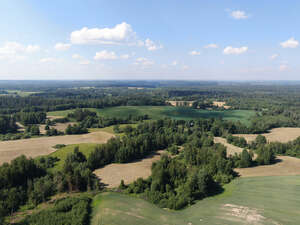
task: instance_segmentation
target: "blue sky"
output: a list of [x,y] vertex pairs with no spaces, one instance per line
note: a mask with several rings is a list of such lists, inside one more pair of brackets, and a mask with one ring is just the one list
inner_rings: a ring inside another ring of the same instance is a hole
[[31,0],[23,1],[11,0],[1,2],[0,11],[1,16],[0,25],[1,32],[0,39],[0,79],[179,79],[202,80],[298,80],[300,69],[298,61],[299,57],[300,25],[300,1],[260,0],[227,1],[175,0],[153,1],[137,0],[59,0],[45,1]]

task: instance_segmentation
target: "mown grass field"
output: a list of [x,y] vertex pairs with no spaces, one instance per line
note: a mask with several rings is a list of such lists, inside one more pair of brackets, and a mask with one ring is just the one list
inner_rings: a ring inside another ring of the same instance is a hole
[[159,208],[147,201],[123,194],[109,192],[100,194],[95,197],[92,204],[93,209],[92,214],[92,225],[142,225],[196,225],[203,224],[218,225],[251,224],[278,224],[291,225],[300,224],[300,215],[299,211],[300,205],[300,198],[296,197],[300,195],[300,176],[274,176],[272,177],[263,177],[239,178],[225,186],[225,190],[222,194],[199,201],[194,205],[180,211],[172,211]]
[[[117,107],[112,107],[101,109],[89,109],[96,112],[101,116],[126,118],[130,115],[134,116],[145,115],[145,114],[149,115],[151,119],[161,119],[165,117],[169,117],[175,119],[189,120],[203,118],[222,118],[226,120],[236,121],[240,121],[245,124],[249,125],[249,119],[256,114],[255,112],[250,110],[226,110],[222,111],[210,110],[200,110],[189,108],[182,107],[162,106],[121,106]],[[66,110],[60,111],[48,112],[48,116],[66,116],[74,110]]]
[[62,170],[64,162],[68,154],[72,153],[75,147],[77,146],[79,147],[79,151],[83,153],[87,159],[89,155],[92,152],[98,144],[94,143],[85,143],[81,144],[76,144],[68,145],[50,154],[49,156],[56,157],[59,159],[59,160],[51,170],[56,171]]

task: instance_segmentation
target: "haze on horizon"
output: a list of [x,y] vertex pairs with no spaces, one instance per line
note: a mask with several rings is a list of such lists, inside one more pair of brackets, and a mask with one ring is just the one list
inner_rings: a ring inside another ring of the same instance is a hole
[[298,28],[300,24],[300,2],[295,0],[279,1],[256,0],[236,1],[232,0],[214,1],[182,1],[176,0],[154,1],[90,0],[66,0],[62,1],[54,0],[50,2],[34,0],[23,1],[12,0],[1,2],[0,41],[0,80],[74,80],[78,79],[99,80],[111,80],[115,79],[128,80],[286,80],[299,80],[299,50],[300,32]]

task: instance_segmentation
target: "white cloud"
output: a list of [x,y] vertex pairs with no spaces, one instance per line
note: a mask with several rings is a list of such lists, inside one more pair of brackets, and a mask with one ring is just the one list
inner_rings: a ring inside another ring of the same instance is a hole
[[189,69],[190,67],[186,65],[183,65],[182,69],[185,71]]
[[170,64],[173,66],[179,65],[178,64],[178,62],[176,61],[174,61]]
[[288,65],[284,64],[282,64],[279,66],[279,70],[282,72],[288,70]]
[[152,40],[148,39],[145,40],[145,44],[146,48],[150,51],[154,51],[162,48],[164,47],[161,45],[156,45]]
[[40,46],[36,45],[28,45],[26,48],[26,52],[29,53],[34,53],[40,51]]
[[274,60],[279,57],[279,54],[274,54],[269,58],[272,60]]
[[85,27],[80,30],[72,31],[70,39],[72,44],[114,44],[129,43],[136,42],[136,34],[133,30],[130,24],[124,22],[120,24],[118,24],[114,27],[110,28],[94,28],[88,29],[90,28]]
[[237,11],[231,11],[230,14],[231,17],[238,20],[243,19],[245,19],[249,18],[249,14],[248,16],[245,11],[235,10]]
[[55,62],[58,60],[56,58],[48,57],[46,58],[44,58],[40,59],[40,62],[43,63],[48,63]]
[[30,45],[26,46],[21,44],[17,42],[7,42],[1,47],[0,48],[0,58],[3,59],[18,59],[25,58],[24,54],[32,53],[36,52],[40,50],[40,47],[37,45]]
[[247,52],[248,48],[249,47],[245,46],[239,48],[235,48],[231,46],[227,46],[223,51],[224,54],[226,55],[233,54],[237,55],[242,54],[246,52]]
[[206,48],[218,48],[218,45],[213,43],[209,44],[203,47]]
[[115,54],[116,53],[112,51],[110,52],[106,50],[102,50],[104,51],[96,52],[96,54],[94,58],[96,60],[114,60],[118,58],[119,57]]
[[122,59],[129,59],[130,57],[130,55],[128,54],[124,54],[119,57]]
[[292,37],[288,40],[280,43],[280,45],[284,48],[295,48],[299,46],[299,42],[298,41],[293,38],[295,37]]
[[54,47],[55,49],[59,51],[63,51],[68,50],[71,46],[71,44],[63,43],[57,43]]
[[83,59],[83,60],[78,63],[81,65],[89,65],[90,63],[90,61],[88,60]]
[[189,54],[194,56],[198,55],[202,54],[201,53],[195,50],[194,50],[190,52],[189,53]]
[[154,65],[154,62],[153,61],[148,59],[144,57],[141,57],[137,58],[134,64],[137,65],[147,66]]
[[82,59],[83,57],[81,55],[77,54],[73,54],[72,57],[74,59]]

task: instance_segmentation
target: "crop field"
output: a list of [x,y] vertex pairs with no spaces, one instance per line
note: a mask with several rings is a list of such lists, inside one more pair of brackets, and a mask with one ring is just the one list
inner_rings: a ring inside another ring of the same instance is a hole
[[[266,137],[267,141],[272,142],[283,142],[281,143],[288,142],[294,140],[298,137],[300,136],[300,128],[288,127],[284,127],[280,128],[275,128],[269,131],[271,132],[263,134],[262,135]],[[244,137],[247,141],[248,143],[255,140],[255,139],[257,135],[255,134],[238,134],[233,136],[237,136]]]
[[124,180],[125,184],[128,184],[134,181],[138,178],[140,177],[144,178],[148,178],[151,174],[151,169],[152,163],[159,160],[164,151],[159,151],[154,154],[149,156],[148,157],[141,160],[137,160],[136,162],[119,164],[120,163],[113,163],[106,166],[102,168],[95,170],[94,173],[100,178],[102,183],[103,183],[109,187],[109,188],[118,187],[122,179]]
[[[169,117],[175,119],[189,120],[203,118],[222,118],[226,120],[239,121],[243,123],[248,125],[251,117],[255,115],[255,112],[250,110],[226,110],[222,111],[210,110],[200,110],[189,108],[183,107],[161,106],[120,106],[118,107],[112,107],[101,109],[88,109],[98,113],[98,115],[110,117],[118,117],[125,118],[130,115],[135,116],[145,115],[145,114],[149,115],[151,119],[161,119],[165,117]],[[62,111],[58,111],[48,112],[48,116],[66,116],[74,110],[66,110]]]
[[45,137],[25,139],[20,140],[8,141],[4,141],[0,142],[0,164],[11,161],[13,159],[23,154],[28,157],[35,157],[49,154],[55,151],[52,147],[58,144],[65,144],[65,145],[69,144],[90,143],[105,143],[109,139],[114,136],[113,134],[101,131],[79,135],[69,135],[49,137]]
[[260,177],[238,178],[229,184],[225,186],[225,190],[222,194],[199,201],[195,204],[183,210],[177,211],[162,209],[144,200],[130,196],[118,193],[105,193],[97,195],[93,201],[92,224],[97,225],[101,224],[120,225],[198,225],[202,224],[221,225],[247,224],[264,225],[280,225],[278,224],[291,225],[300,224],[300,213],[299,215],[300,201],[294,196],[299,196],[300,192],[299,186],[300,184],[300,176],[274,176],[270,177]]
[[233,155],[232,156],[236,153],[238,154],[242,152],[243,150],[243,148],[238,147],[231,144],[227,143],[226,139],[221,137],[214,137],[214,141],[215,143],[219,143],[225,146],[227,151],[227,156]]

